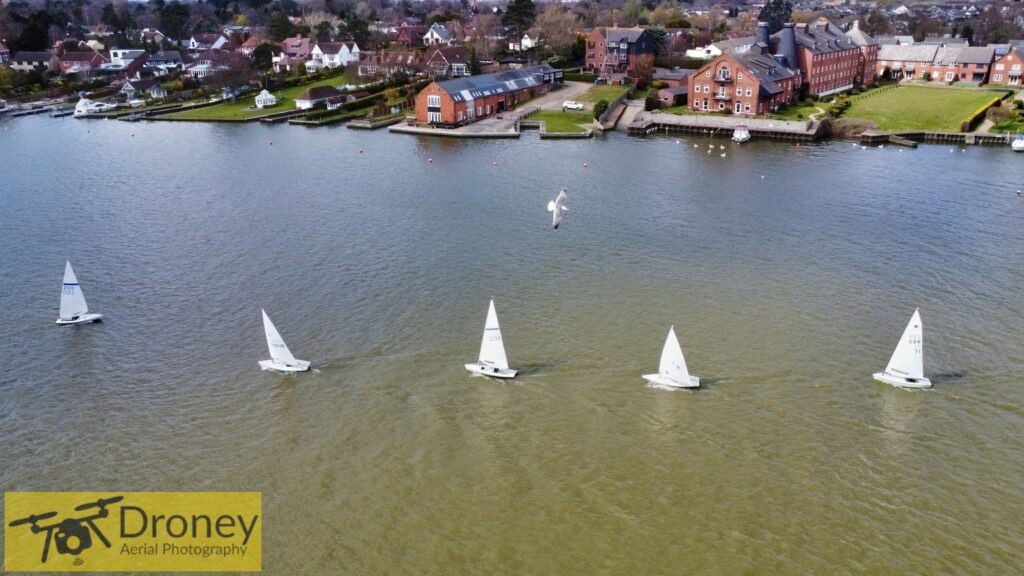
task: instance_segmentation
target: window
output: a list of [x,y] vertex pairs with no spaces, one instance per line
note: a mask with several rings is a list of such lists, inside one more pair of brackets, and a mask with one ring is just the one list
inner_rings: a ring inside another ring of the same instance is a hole
[[742,88],[741,88],[737,86],[735,93],[737,97],[742,95]]
[[705,71],[705,76],[706,78],[710,78],[711,74],[711,72],[712,71],[709,70]]
[[428,112],[427,116],[428,122],[433,123],[441,123],[441,116],[440,112]]
[[748,103],[746,104],[744,104],[744,111],[746,112],[750,112],[750,104]]
[[737,74],[737,78],[738,80],[742,80],[743,78],[743,74],[742,72],[738,72]]
[[747,88],[746,91],[746,96],[748,97],[752,96],[752,90],[749,88]]
[[741,107],[742,107],[741,103],[737,102],[736,104],[735,102],[735,112],[739,113],[741,111]]
[[718,109],[721,111],[725,109],[725,103],[723,102],[719,102]]
[[428,107],[440,107],[440,96],[436,95],[428,95],[427,99],[427,103]]
[[1022,65],[1020,64],[1014,64],[1011,68],[1012,71],[1020,71],[1022,67]]
[[1002,81],[1002,75],[1000,74],[995,74],[993,77],[993,81],[998,82]]

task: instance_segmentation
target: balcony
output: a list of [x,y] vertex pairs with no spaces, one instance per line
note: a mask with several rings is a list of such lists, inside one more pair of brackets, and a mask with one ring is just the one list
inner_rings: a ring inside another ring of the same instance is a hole
[[715,94],[714,96],[714,100],[719,101],[727,101],[731,99],[731,96],[728,94]]
[[723,76],[717,75],[714,77],[714,81],[718,83],[728,84],[733,82],[733,78],[730,76]]

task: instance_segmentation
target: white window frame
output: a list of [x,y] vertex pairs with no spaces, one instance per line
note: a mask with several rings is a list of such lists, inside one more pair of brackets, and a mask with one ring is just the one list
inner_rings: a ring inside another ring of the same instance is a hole
[[427,107],[441,107],[440,99],[440,95],[427,95]]

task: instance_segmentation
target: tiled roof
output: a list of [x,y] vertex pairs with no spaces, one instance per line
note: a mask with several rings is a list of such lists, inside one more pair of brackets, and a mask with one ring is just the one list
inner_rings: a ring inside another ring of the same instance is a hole
[[428,59],[428,62],[433,61],[435,57],[439,56],[449,63],[467,63],[469,60],[469,53],[467,49],[463,47],[439,47],[430,52]]
[[12,62],[37,62],[44,63],[49,61],[53,56],[52,52],[38,51],[21,51],[14,54],[12,58]]
[[930,62],[934,61],[939,47],[935,45],[896,45],[884,44],[879,48],[878,60],[898,61],[909,62]]
[[993,47],[964,47],[959,60],[964,63],[979,64],[987,64],[993,61],[995,51]]
[[752,74],[758,79],[762,92],[769,94],[776,94],[782,92],[783,88],[777,82],[795,77],[800,74],[788,68],[771,56],[759,54],[753,51],[733,56]]
[[543,74],[552,73],[559,71],[546,63],[520,69],[467,77],[439,82],[438,86],[452,97],[455,102],[461,102],[477,98],[514,91],[543,84]]
[[599,28],[607,43],[618,43],[624,40],[630,43],[635,43],[646,30],[643,28]]
[[324,100],[343,95],[342,92],[331,86],[319,86],[317,87],[309,88],[294,99],[299,100],[306,100],[315,101]]
[[95,52],[67,52],[61,56],[60,61],[63,62],[91,62],[98,54]]

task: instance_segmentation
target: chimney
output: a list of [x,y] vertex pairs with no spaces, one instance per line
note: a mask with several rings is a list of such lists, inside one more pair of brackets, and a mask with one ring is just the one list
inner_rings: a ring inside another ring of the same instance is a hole
[[756,30],[756,43],[762,43],[766,45],[770,45],[768,23],[766,22],[758,22]]
[[794,70],[799,70],[799,64],[797,58],[797,54],[795,38],[795,27],[794,23],[790,22],[785,24],[780,33],[779,52],[785,61],[786,66]]

